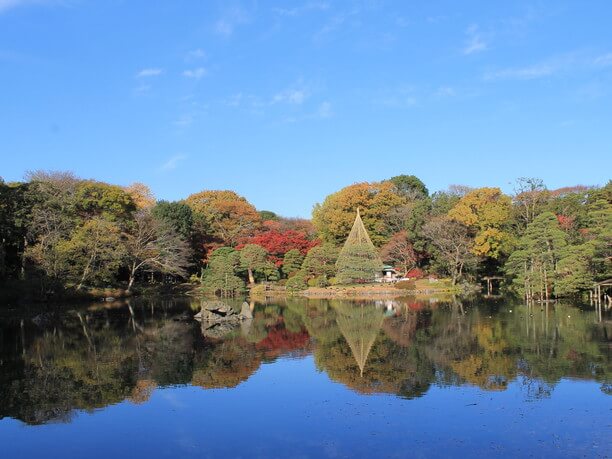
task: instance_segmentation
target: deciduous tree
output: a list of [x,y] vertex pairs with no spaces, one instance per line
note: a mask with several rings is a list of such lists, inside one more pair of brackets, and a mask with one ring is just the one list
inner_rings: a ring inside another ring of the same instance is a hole
[[134,222],[126,236],[126,255],[129,272],[128,292],[132,287],[138,272],[145,269],[152,271],[184,277],[190,262],[191,254],[189,245],[175,229],[164,221],[156,219],[148,210],[144,209],[136,213]]
[[188,196],[185,202],[195,213],[201,216],[210,230],[211,236],[218,241],[230,246],[235,246],[243,239],[250,236],[261,223],[260,215],[255,208],[244,198],[232,191],[205,191]]
[[451,277],[454,286],[465,272],[467,267],[470,267],[476,262],[472,253],[472,239],[470,238],[468,228],[464,225],[458,222],[441,217],[437,217],[425,225],[423,229],[424,233],[430,240],[432,244],[435,248],[438,261],[446,270]]
[[320,237],[326,242],[338,245],[343,244],[352,227],[356,210],[360,208],[364,224],[369,233],[373,243],[378,246],[387,242],[392,233],[389,223],[390,213],[399,206],[405,205],[408,201],[406,197],[400,195],[392,182],[387,181],[376,183],[359,183],[346,187],[339,191],[328,196],[323,203],[315,206],[313,213],[313,222]]
[[381,248],[381,257],[383,261],[396,266],[401,266],[404,274],[412,268],[416,266],[417,259],[417,255],[412,244],[408,239],[408,235],[407,231],[402,231],[392,236],[391,240]]
[[509,222],[511,207],[511,201],[509,197],[503,194],[499,188],[481,188],[472,191],[461,198],[457,204],[449,211],[448,216],[452,219],[475,230],[476,239],[472,249],[476,255],[494,258],[498,258],[510,249],[511,237],[504,229]]

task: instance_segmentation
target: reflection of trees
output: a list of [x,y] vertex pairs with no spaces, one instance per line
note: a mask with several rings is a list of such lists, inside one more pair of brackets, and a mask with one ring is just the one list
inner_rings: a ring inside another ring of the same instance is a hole
[[291,299],[284,305],[255,305],[248,326],[238,326],[220,339],[204,338],[187,302],[158,301],[134,302],[128,307],[92,308],[69,313],[60,319],[52,315],[10,325],[0,324],[0,417],[11,416],[29,423],[42,423],[51,420],[69,420],[74,409],[90,410],[127,400],[137,403],[145,403],[158,386],[190,383],[206,388],[234,387],[251,376],[263,362],[285,355],[302,355],[313,350],[316,365],[334,380],[362,393],[389,393],[407,397],[421,396],[433,384],[473,384],[487,390],[500,390],[516,379],[529,397],[545,397],[552,391],[561,378],[568,377],[600,381],[604,393],[610,393],[612,368],[609,322],[597,323],[594,313],[559,304],[548,308],[501,305],[485,306],[440,303],[434,308],[413,303],[378,304],[307,299]]
[[416,339],[425,344],[427,354],[439,369],[440,373],[450,382],[457,378],[487,390],[501,390],[518,377],[528,396],[539,397],[547,396],[562,377],[569,377],[610,381],[610,346],[603,345],[605,338],[590,314],[582,313],[575,307],[559,304],[547,307],[501,306],[498,314],[490,315],[482,314],[483,308],[471,308],[465,315],[459,312],[456,306],[451,306],[449,311],[441,309],[433,312],[431,329],[421,330]]
[[[400,338],[399,343],[380,331],[386,327],[398,331],[411,331],[415,322],[414,313],[385,319],[383,310],[370,303],[363,303],[332,301],[327,313],[336,321],[326,320],[319,316],[317,322],[324,325],[324,336],[333,338],[325,341],[318,340],[315,349],[315,360],[318,367],[327,372],[330,377],[362,393],[392,393],[407,397],[419,396],[426,391],[434,377],[434,369],[415,346],[403,346]],[[306,308],[308,314],[312,315],[312,306]],[[324,309],[318,306],[319,313]],[[311,332],[316,337],[316,330]]]
[[564,304],[558,304],[553,307],[522,307],[521,314],[515,314],[508,322],[508,340],[515,346],[520,348],[521,359],[520,364],[521,374],[530,379],[538,379],[550,384],[554,384],[564,377],[591,379],[610,383],[612,372],[610,349],[610,338],[606,337],[604,328],[595,321],[592,314]]
[[262,358],[253,345],[240,336],[234,336],[209,347],[197,357],[192,379],[192,384],[205,388],[215,388],[234,387],[246,380],[259,368]]
[[501,324],[498,322],[492,323],[478,323],[472,330],[478,344],[477,352],[471,353],[465,357],[452,362],[451,366],[460,378],[488,390],[501,390],[505,389],[509,381],[516,376],[516,361],[508,353],[508,344],[502,336]]

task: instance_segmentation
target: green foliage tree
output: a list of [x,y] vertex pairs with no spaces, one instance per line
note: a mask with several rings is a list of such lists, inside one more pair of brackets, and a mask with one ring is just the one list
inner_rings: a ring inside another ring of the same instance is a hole
[[243,280],[236,275],[240,268],[240,253],[231,247],[222,247],[213,251],[209,259],[208,266],[204,272],[202,278],[202,282],[203,290],[209,293],[218,294],[225,296],[233,296],[243,291],[245,286]]
[[81,181],[76,185],[75,194],[75,204],[76,210],[80,217],[84,219],[96,217],[100,217],[109,220],[123,223],[129,221],[136,210],[136,205],[131,196],[121,187],[100,182],[90,181]]
[[543,212],[534,219],[527,227],[525,233],[518,242],[517,249],[510,256],[505,266],[506,271],[512,278],[515,289],[524,295],[527,300],[539,299],[546,300],[555,293],[555,289],[558,278],[558,264],[565,252],[568,244],[567,234],[560,227],[557,217],[549,212]]
[[56,249],[58,257],[57,262],[62,265],[67,276],[73,279],[78,291],[88,282],[99,285],[111,282],[125,257],[125,247],[122,241],[122,232],[116,223],[100,218],[94,218],[87,221],[73,233],[69,239],[58,242]]
[[[587,227],[584,233],[586,238],[591,244],[593,248],[593,255],[592,262],[596,280],[604,280],[612,277],[612,187],[610,183],[599,193],[594,193],[592,200],[588,205],[587,218]],[[610,192],[606,192],[607,189],[611,190]]]
[[333,245],[329,244],[323,244],[314,247],[309,251],[304,259],[302,266],[303,273],[308,277],[314,277],[325,276],[328,280],[336,275],[336,262],[340,251]]
[[169,225],[177,232],[186,239],[190,238],[192,234],[194,224],[193,213],[190,207],[183,202],[169,202],[164,200],[157,202],[151,211],[154,218],[164,222]]
[[306,278],[303,272],[298,272],[293,276],[288,279],[286,285],[286,289],[289,291],[297,291],[304,290],[308,287]]
[[257,271],[262,272],[269,266],[268,253],[264,248],[256,244],[246,244],[240,251],[240,262],[243,269],[247,271],[249,284],[254,284],[255,280],[254,273]]
[[417,177],[413,175],[399,175],[389,179],[390,182],[394,184],[399,194],[411,200],[425,198],[429,196],[429,191],[423,182]]
[[279,221],[280,217],[275,213],[271,211],[266,210],[262,210],[258,212],[260,217],[262,221]]
[[288,277],[292,274],[296,273],[301,267],[304,260],[304,258],[298,249],[291,249],[284,255],[282,267],[282,271],[285,276]]

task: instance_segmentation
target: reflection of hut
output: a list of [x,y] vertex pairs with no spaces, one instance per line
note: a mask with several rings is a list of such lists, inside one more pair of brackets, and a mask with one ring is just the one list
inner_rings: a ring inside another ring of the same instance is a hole
[[383,311],[371,305],[363,305],[356,306],[352,303],[339,303],[334,305],[337,311],[336,321],[341,332],[348,344],[360,370],[360,374],[362,377],[369,353],[382,325],[384,317]]

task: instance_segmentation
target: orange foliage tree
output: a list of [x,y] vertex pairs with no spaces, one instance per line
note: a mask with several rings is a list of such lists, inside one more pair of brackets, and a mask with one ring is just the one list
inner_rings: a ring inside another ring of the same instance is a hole
[[230,246],[236,246],[240,240],[251,236],[261,223],[260,215],[252,204],[243,197],[232,191],[218,191],[204,191],[190,195],[185,201],[197,217],[202,219],[205,227],[210,232],[207,236],[215,242]]

